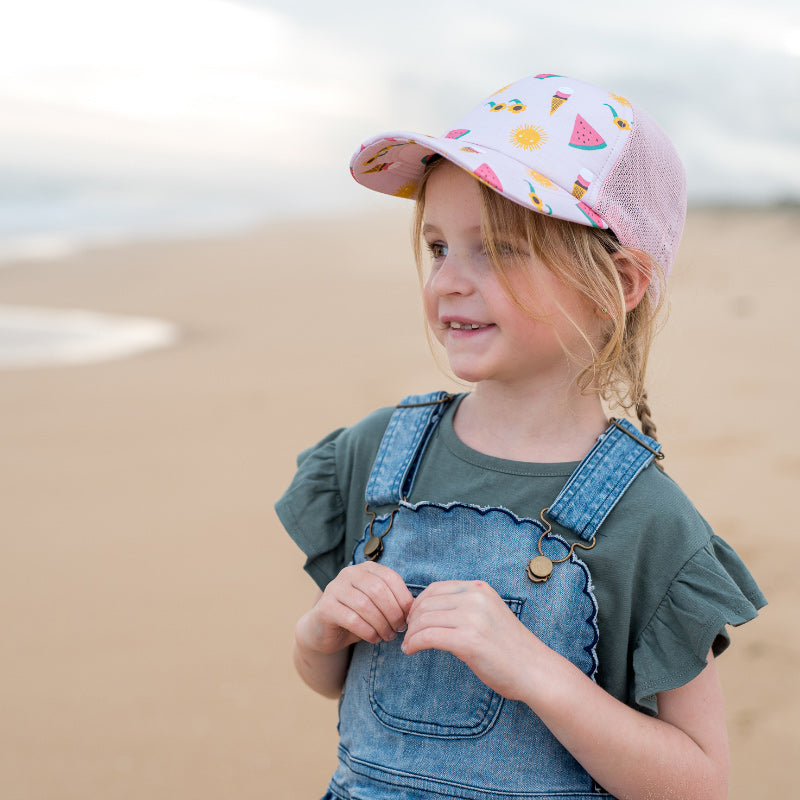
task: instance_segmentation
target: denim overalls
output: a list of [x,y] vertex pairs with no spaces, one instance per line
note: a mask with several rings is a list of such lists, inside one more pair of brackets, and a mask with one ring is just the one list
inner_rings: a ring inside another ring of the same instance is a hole
[[[340,705],[339,767],[331,781],[327,797],[348,800],[459,798],[490,800],[555,797],[561,800],[609,797],[562,746],[527,705],[501,697],[482,683],[464,663],[446,651],[428,650],[410,656],[401,653],[401,633],[394,640],[373,645],[363,642],[355,645]],[[435,580],[483,580],[493,587],[527,628],[593,679],[597,668],[597,607],[587,566],[574,554],[554,566],[548,580],[536,583],[525,572],[529,559],[539,554],[538,542],[546,529],[538,520],[520,519],[502,507],[485,508],[462,503],[407,502],[423,452],[451,397],[441,393],[406,398],[395,411],[385,433],[367,485],[366,500],[372,506],[396,504],[396,513],[376,518],[355,550],[354,563],[363,562],[383,533],[380,562],[400,573],[414,597]],[[611,425],[576,469],[546,514],[588,542],[636,475],[651,462],[661,446],[624,420]],[[555,562],[569,555],[569,544],[557,534],[547,533],[541,541],[541,552]]]

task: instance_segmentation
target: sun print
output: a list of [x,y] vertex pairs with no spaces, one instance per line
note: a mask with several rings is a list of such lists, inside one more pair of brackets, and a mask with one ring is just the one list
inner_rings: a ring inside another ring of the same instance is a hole
[[525,124],[518,127],[511,131],[510,141],[515,147],[526,150],[537,150],[547,141],[547,135],[541,127],[533,125]]
[[555,185],[550,179],[538,172],[531,169],[527,171],[531,178],[545,188],[553,188]]

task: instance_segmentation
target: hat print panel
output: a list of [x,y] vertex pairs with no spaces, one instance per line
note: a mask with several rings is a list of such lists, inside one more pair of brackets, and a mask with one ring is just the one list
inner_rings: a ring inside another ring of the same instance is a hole
[[354,157],[354,177],[372,188],[399,196],[412,197],[430,154],[439,153],[473,174],[476,178],[513,201],[537,211],[584,224],[608,227],[604,220],[592,209],[592,200],[622,149],[634,123],[632,109],[625,99],[584,82],[552,74],[541,74],[514,82],[495,92],[456,122],[443,138],[401,132],[366,143],[369,151]]

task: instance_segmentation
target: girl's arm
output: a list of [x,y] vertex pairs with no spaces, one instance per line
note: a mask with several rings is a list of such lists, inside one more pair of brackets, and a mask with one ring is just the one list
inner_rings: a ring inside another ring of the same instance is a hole
[[524,675],[520,684],[522,700],[531,706],[555,735],[598,783],[621,800],[664,797],[697,800],[726,799],[728,784],[728,749],[721,690],[712,653],[703,672],[683,687],[658,694],[659,716],[652,718],[631,708],[612,697],[570,663],[537,640],[534,650],[543,649],[548,653],[540,652],[535,675]]
[[[316,692],[326,697],[335,698],[340,695],[350,660],[350,648],[345,647],[332,653],[324,653],[303,644],[309,637],[308,627],[312,625],[312,610],[299,619],[296,625],[293,652],[293,658],[295,669],[304,682]],[[322,592],[319,592],[314,609],[322,597]]]
[[487,583],[449,581],[430,585],[415,601],[410,614],[403,649],[407,654],[430,648],[445,649],[463,660],[486,684],[505,697],[527,703],[568,750],[604,789],[622,800],[649,800],[666,796],[673,800],[723,800],[727,794],[728,768],[727,739],[721,689],[712,657],[704,671],[687,685],[658,695],[659,714],[656,719],[634,710],[607,693],[570,662],[544,644],[522,624]]
[[393,639],[399,631],[405,630],[407,614],[411,607],[413,598],[401,577],[388,567],[372,562],[365,563],[344,568],[318,597],[313,607],[296,623],[293,656],[297,672],[307,685],[324,696],[335,698],[340,695],[350,661],[350,645],[360,640],[376,643]]

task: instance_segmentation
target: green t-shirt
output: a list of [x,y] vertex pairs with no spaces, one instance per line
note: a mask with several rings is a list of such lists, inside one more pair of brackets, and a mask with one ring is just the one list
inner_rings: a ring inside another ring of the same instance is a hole
[[[591,572],[598,609],[598,684],[619,700],[649,713],[657,713],[656,693],[686,684],[702,670],[710,647],[719,655],[729,644],[725,624],[737,625],[752,619],[767,601],[735,552],[715,534],[668,474],[652,464],[640,474],[603,523],[594,549],[578,553]],[[380,409],[350,428],[337,430],[298,457],[298,473],[275,507],[281,521],[308,558],[305,568],[322,589],[351,559],[355,545],[362,537],[369,519],[365,511],[365,487],[384,432],[394,408]],[[464,502],[474,505],[506,508],[521,518],[538,519],[541,510],[551,505],[578,462],[542,464],[510,461],[485,455],[462,444],[453,430],[453,417],[460,397],[446,411],[425,452],[409,501]],[[553,530],[571,543],[579,537],[554,523]],[[534,554],[520,553],[521,570]],[[386,514],[391,507],[372,509]]]

